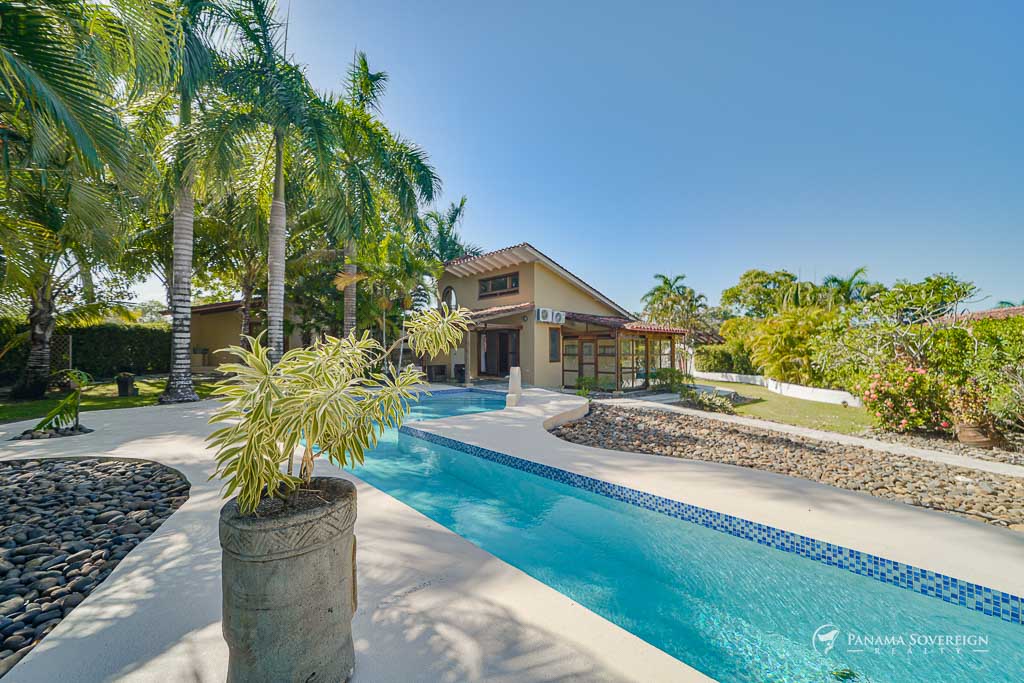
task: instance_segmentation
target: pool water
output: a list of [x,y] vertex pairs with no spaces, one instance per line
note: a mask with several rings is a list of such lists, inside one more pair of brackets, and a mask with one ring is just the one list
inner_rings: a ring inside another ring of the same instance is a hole
[[[852,672],[857,680],[889,683],[1021,681],[1024,676],[1024,628],[858,575],[408,436],[390,430],[355,472],[357,476],[646,641],[717,680],[758,683],[835,681]],[[416,406],[410,419],[426,419],[502,408],[503,397],[479,393],[429,397]]]

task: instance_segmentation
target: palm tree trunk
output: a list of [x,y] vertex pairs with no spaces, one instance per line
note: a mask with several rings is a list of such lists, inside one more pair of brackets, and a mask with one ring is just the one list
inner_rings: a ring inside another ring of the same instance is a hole
[[29,315],[29,353],[23,373],[18,383],[12,390],[12,397],[20,399],[40,399],[44,397],[49,381],[51,361],[51,341],[55,326],[55,313],[52,298],[46,285],[38,289],[32,299]]
[[[198,401],[199,397],[193,388],[191,369],[191,288],[193,245],[194,202],[189,179],[183,176],[179,168],[179,180],[172,217],[172,263],[170,305],[172,317],[170,374],[164,392],[158,400],[163,404]],[[181,127],[186,128],[191,122],[191,99],[184,93],[181,97],[179,117]]]
[[[343,292],[343,313],[342,336],[346,337],[355,331],[356,325],[357,282],[351,280]],[[345,263],[343,267],[343,272],[351,277],[359,271],[355,262],[355,239],[348,239],[345,244],[344,249]]]
[[275,129],[275,169],[273,193],[269,223],[268,268],[268,290],[266,311],[268,330],[268,345],[271,362],[276,363],[284,353],[284,289],[286,234],[286,211],[283,172],[283,131]]

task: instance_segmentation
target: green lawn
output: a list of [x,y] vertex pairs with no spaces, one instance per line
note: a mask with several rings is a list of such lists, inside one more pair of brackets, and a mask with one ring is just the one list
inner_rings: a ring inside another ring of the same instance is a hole
[[[140,395],[129,397],[118,397],[116,383],[112,381],[89,386],[83,393],[81,404],[81,411],[87,411],[155,405],[166,384],[166,378],[138,378],[135,383]],[[50,392],[45,399],[30,401],[15,401],[8,399],[0,400],[0,423],[12,422],[45,416],[66,394],[59,392]],[[202,398],[209,396],[213,387],[213,382],[195,382],[196,393]]]
[[859,434],[872,425],[870,417],[864,409],[811,401],[782,396],[769,391],[766,387],[743,384],[697,379],[697,383],[711,385],[735,391],[743,396],[758,400],[736,407],[737,414],[799,426],[850,434]]

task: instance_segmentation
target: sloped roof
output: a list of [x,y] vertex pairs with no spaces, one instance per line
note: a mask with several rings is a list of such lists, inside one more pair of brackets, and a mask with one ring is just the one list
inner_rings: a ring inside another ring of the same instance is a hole
[[448,261],[445,265],[445,271],[460,277],[484,274],[497,269],[508,268],[524,263],[540,262],[554,272],[622,315],[628,317],[632,314],[627,310],[565,268],[532,245],[525,242],[479,255],[462,257]]
[[706,344],[720,343],[724,340],[718,335],[708,331],[696,330],[640,321],[629,318],[610,316],[603,316],[572,312],[566,312],[566,319],[617,329],[623,329],[635,332],[646,333],[680,335],[692,339],[697,343]]
[[966,313],[961,316],[962,319],[974,320],[987,319],[1005,319],[1015,317],[1024,317],[1024,306],[1013,306],[1011,307],[1004,307]]

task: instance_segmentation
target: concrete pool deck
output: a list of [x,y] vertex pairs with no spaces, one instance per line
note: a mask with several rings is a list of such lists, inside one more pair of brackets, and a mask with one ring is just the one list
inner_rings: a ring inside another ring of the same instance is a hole
[[[706,681],[710,679],[364,482],[325,463],[317,463],[317,474],[346,476],[357,483],[359,502],[357,525],[359,606],[353,624],[357,657],[354,680],[375,683],[385,681]],[[71,438],[11,442],[6,440],[35,421],[0,425],[0,460],[67,456],[144,458],[179,469],[193,485],[188,501],[119,564],[112,574],[4,678],[4,683],[131,681],[165,681],[223,682],[227,671],[227,649],[221,634],[220,551],[216,523],[222,502],[219,482],[207,481],[214,460],[204,441],[215,404],[210,402],[90,412],[82,416],[95,433]]]

